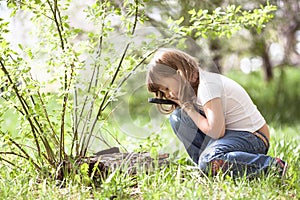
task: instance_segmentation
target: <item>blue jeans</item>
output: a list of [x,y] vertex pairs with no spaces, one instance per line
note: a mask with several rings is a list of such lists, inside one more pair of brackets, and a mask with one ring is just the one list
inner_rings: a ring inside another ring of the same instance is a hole
[[193,161],[198,164],[200,169],[207,174],[215,175],[220,169],[224,172],[229,172],[234,176],[245,176],[250,177],[258,175],[262,173],[266,173],[271,166],[275,159],[266,155],[268,149],[263,141],[252,133],[244,131],[240,131],[226,130],[224,137],[217,139],[213,139],[206,135],[199,129],[188,115],[179,108],[176,108],[170,116],[170,123],[174,132],[184,145],[187,152]]

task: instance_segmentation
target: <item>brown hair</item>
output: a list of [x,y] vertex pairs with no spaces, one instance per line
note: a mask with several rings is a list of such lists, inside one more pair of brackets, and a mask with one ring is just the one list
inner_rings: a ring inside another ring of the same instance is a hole
[[[157,51],[154,56],[150,63],[147,71],[147,75],[146,82],[149,92],[155,93],[155,96],[159,98],[166,98],[164,93],[160,91],[161,87],[158,83],[158,80],[164,77],[169,77],[175,75],[179,70],[183,80],[189,82],[196,93],[199,82],[198,77],[195,81],[195,74],[197,75],[199,71],[198,63],[195,58],[182,51],[174,49],[168,49],[162,48]],[[161,113],[167,114],[173,111],[176,106],[173,106],[169,108],[162,107],[159,103],[158,108]]]

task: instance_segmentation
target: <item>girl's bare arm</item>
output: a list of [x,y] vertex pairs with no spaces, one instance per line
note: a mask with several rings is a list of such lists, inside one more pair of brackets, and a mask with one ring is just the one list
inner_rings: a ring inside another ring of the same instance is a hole
[[223,137],[225,133],[225,120],[222,105],[221,99],[220,98],[216,98],[207,102],[203,107],[206,117],[207,118],[204,117],[200,114],[194,109],[193,105],[189,104],[184,104],[182,105],[182,109],[188,114],[195,123],[199,129],[207,135],[215,139],[217,139]]

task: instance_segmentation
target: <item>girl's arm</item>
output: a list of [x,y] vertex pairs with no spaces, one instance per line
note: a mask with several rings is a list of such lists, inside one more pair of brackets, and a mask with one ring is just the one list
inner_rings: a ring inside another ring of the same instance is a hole
[[203,107],[206,117],[207,118],[204,117],[195,110],[193,105],[190,103],[186,103],[181,106],[184,111],[188,114],[200,130],[207,135],[214,139],[217,139],[223,137],[225,133],[225,120],[223,111],[222,107],[222,103],[220,98],[214,98],[206,103]]

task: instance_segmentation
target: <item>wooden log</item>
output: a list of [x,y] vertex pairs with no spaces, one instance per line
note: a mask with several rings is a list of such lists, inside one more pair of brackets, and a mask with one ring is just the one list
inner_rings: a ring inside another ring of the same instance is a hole
[[[93,172],[96,177],[100,176],[103,178],[105,178],[109,172],[112,172],[119,169],[121,173],[125,173],[129,175],[134,175],[140,170],[146,171],[146,172],[150,171],[155,170],[161,167],[169,164],[168,160],[169,156],[167,153],[163,154],[159,154],[157,158],[152,158],[149,152],[135,153],[115,153],[103,154],[103,151],[97,153],[93,156],[85,158],[79,162],[80,164],[87,163],[89,166],[89,173],[92,174]],[[112,152],[110,150],[104,152]]]
[[122,172],[130,174],[136,174],[138,170],[146,170],[144,171],[152,170],[156,167],[161,167],[162,165],[166,165],[168,164],[168,160],[169,154],[162,154],[158,155],[158,158],[152,158],[150,154],[151,153],[146,152],[142,153],[120,153],[106,154],[98,156],[90,157],[83,160],[82,159],[82,163],[88,163],[90,171],[91,173],[96,166],[103,174],[117,170],[119,170]]
[[150,152],[135,153],[137,152],[129,153],[121,153],[118,148],[114,147],[115,148],[108,149],[95,153],[93,156],[77,159],[75,163],[71,164],[69,161],[65,161],[61,164],[59,169],[57,170],[56,177],[57,180],[63,180],[65,174],[73,171],[78,173],[81,165],[88,164],[88,175],[97,181],[99,178],[102,180],[106,178],[109,172],[113,172],[116,170],[120,170],[121,173],[125,173],[128,175],[134,175],[140,171],[148,172],[154,170],[156,170],[163,166],[169,165],[168,157],[169,159],[169,154],[160,154],[155,158],[151,157]]

